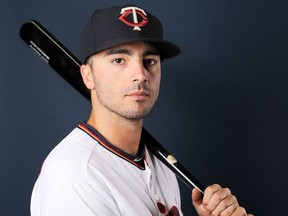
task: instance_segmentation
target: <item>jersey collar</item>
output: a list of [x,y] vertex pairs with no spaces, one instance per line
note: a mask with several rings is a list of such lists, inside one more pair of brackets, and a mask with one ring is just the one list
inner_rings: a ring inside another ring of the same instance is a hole
[[125,152],[119,148],[110,143],[103,135],[90,125],[86,122],[83,122],[78,125],[79,130],[80,129],[86,133],[100,144],[100,145],[114,154],[118,156],[142,170],[146,169],[145,168],[144,160],[145,158],[145,148],[142,140],[141,138],[140,143],[137,155],[132,155]]

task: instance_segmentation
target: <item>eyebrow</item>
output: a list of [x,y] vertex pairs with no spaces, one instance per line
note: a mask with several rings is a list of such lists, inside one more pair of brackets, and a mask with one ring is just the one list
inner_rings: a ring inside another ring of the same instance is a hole
[[[108,56],[116,54],[121,54],[132,55],[130,50],[125,48],[115,48],[108,50],[104,55],[104,56]],[[143,54],[143,56],[147,56],[152,55],[160,56],[160,52],[158,50],[154,49],[148,49],[150,50],[146,50]]]
[[116,54],[122,54],[131,55],[131,53],[128,49],[120,48],[114,48],[109,50],[105,53],[104,57],[105,56],[108,56]]
[[160,56],[160,51],[159,51],[155,49],[156,50],[152,49],[154,50],[148,50],[144,52],[143,56],[153,55]]

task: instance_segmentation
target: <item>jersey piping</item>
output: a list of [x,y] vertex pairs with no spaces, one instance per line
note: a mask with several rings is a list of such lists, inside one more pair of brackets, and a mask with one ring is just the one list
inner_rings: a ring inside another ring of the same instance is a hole
[[86,122],[81,122],[77,127],[99,143],[100,145],[109,151],[121,158],[132,164],[138,168],[142,170],[145,170],[145,166],[144,162],[145,158],[145,151],[144,144],[141,139],[138,152],[136,156],[129,154],[118,148],[112,144],[94,128],[91,126]]

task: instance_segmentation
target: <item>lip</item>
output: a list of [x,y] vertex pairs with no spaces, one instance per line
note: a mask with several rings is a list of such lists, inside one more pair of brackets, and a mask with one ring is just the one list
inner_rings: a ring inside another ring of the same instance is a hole
[[132,92],[126,95],[126,96],[136,98],[138,100],[142,100],[147,98],[148,96],[149,98],[149,94],[147,92],[143,91],[135,91],[133,92]]

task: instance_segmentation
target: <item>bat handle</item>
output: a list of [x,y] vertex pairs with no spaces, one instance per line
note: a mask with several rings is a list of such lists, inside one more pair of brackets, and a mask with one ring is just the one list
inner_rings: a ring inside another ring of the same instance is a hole
[[175,173],[177,177],[185,183],[190,189],[195,188],[199,190],[203,195],[204,193],[205,187],[187,170],[177,161],[175,157],[168,152],[148,131],[144,128],[142,130],[142,137],[147,147],[151,152],[154,155],[168,167],[171,171]]

